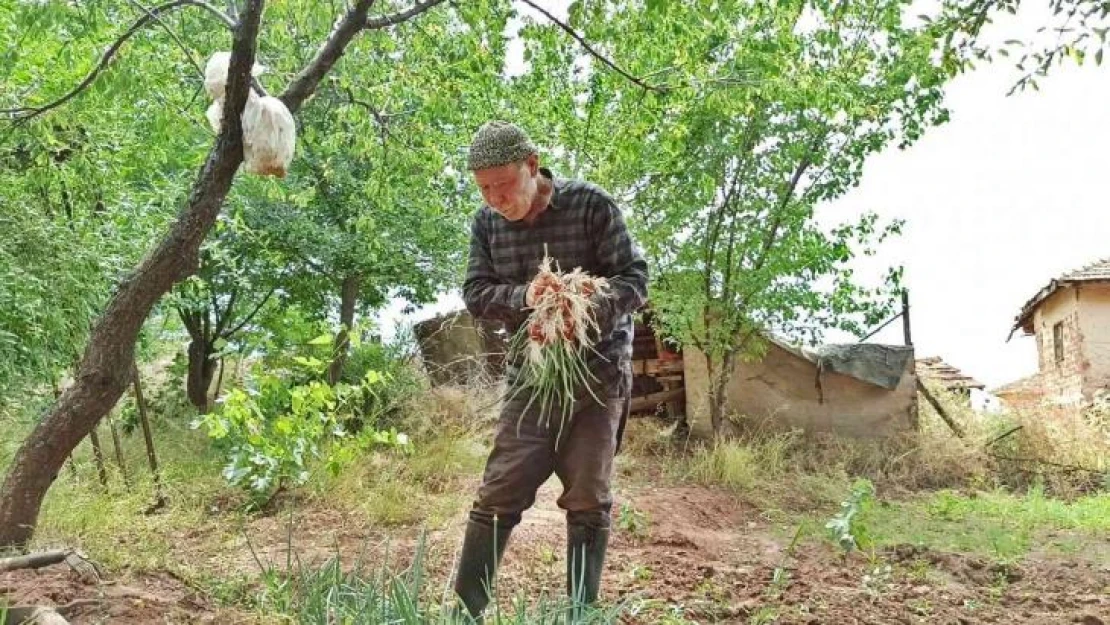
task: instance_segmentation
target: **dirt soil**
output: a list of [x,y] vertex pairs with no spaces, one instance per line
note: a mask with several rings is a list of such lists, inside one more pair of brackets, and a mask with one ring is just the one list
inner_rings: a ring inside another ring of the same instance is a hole
[[205,596],[174,576],[163,572],[134,575],[107,576],[99,581],[84,579],[64,564],[37,569],[0,573],[0,595],[16,606],[29,605],[50,606],[72,623],[138,624],[143,623],[248,623],[249,618],[230,609],[219,609]]
[[[787,538],[756,510],[719,491],[690,486],[622,489],[613,517],[626,502],[645,515],[638,529],[615,522],[603,593],[607,601],[625,601],[638,608],[624,620],[629,623],[661,623],[670,615],[701,623],[1080,623],[1087,625],[1110,623],[1110,563],[1036,555],[1008,567],[973,556],[938,552],[906,545],[887,549],[874,564],[860,554],[844,559],[828,544],[814,541],[800,543],[792,557],[786,556]],[[64,564],[33,571],[21,571],[0,575],[0,593],[16,604],[59,606],[72,623],[256,623],[257,617],[221,605],[197,585],[164,571],[138,574],[109,572],[100,583],[83,581]],[[511,538],[498,594],[506,604],[518,596],[557,596],[563,592],[565,559],[564,517],[553,503],[560,490],[556,479],[543,487],[537,504]],[[349,560],[371,553],[379,563],[388,546],[391,561],[403,564],[412,556],[417,530],[395,530],[390,540],[352,515],[308,506],[295,516],[294,549],[303,564],[318,562],[339,551]],[[246,533],[231,542],[214,543],[204,528],[183,529],[172,538],[182,560],[192,562],[209,577],[258,575],[257,559],[280,567],[286,559],[288,517],[276,515],[253,519]],[[425,540],[434,592],[445,590],[465,521],[463,512],[448,527],[427,533]],[[866,585],[864,579],[878,565],[890,565],[889,574],[879,570]],[[777,566],[786,572],[773,584]]]

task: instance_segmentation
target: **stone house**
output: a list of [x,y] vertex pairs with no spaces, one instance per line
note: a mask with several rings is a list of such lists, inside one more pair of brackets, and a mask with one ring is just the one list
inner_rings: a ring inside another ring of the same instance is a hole
[[[1089,403],[1096,392],[1110,386],[1110,259],[1103,259],[1080,269],[1066,273],[1052,280],[1024,305],[1015,320],[1011,335],[1020,330],[1024,335],[1035,337],[1038,353],[1038,374],[1009,386],[1014,387],[1014,399],[1021,398],[1020,404],[1041,400],[1057,405],[1080,406]],[[1009,388],[1003,388],[994,392],[1006,401]]]

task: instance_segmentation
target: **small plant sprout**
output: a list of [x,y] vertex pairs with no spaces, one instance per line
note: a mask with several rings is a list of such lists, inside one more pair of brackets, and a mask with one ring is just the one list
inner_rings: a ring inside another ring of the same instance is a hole
[[842,549],[842,555],[846,555],[855,549],[863,547],[871,541],[866,528],[860,520],[860,516],[870,509],[873,501],[875,490],[871,482],[865,479],[861,479],[856,481],[848,498],[842,502],[840,512],[830,519],[825,525],[830,537]]
[[619,528],[633,537],[638,540],[646,536],[649,523],[647,515],[630,504],[626,502],[621,505],[617,523]]

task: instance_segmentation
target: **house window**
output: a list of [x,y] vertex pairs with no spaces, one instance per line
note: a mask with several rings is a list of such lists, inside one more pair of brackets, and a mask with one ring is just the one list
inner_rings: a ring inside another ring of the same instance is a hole
[[1058,365],[1064,361],[1063,321],[1053,324],[1053,342],[1055,362]]

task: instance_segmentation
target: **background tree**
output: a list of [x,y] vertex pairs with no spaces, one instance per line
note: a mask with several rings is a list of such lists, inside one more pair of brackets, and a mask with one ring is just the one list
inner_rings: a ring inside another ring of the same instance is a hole
[[[32,70],[16,70],[7,84],[19,87],[5,90],[2,113],[17,123],[28,123],[79,97],[91,85],[103,85],[97,78],[114,73],[105,70],[127,41],[146,28],[162,26],[176,43],[182,35],[164,20],[166,15],[188,8],[216,17],[218,23],[231,24],[232,50],[221,132],[198,173],[176,221],[132,273],[121,281],[93,327],[73,383],[43,417],[16,454],[0,492],[0,546],[24,546],[32,534],[44,496],[65,458],[117,401],[129,384],[135,343],[147,315],[165,293],[196,270],[200,246],[216,220],[243,158],[240,115],[251,87],[250,68],[254,65],[263,1],[248,0],[235,12],[236,18],[221,15],[212,6],[196,0],[175,0],[134,13],[134,5],[111,5],[110,10],[93,16],[117,26],[130,23],[74,88],[74,78],[64,71],[51,73],[56,63],[44,63],[44,57],[35,57],[25,64],[37,68],[37,77]],[[279,95],[289,110],[296,113],[338,61],[351,41],[365,30],[380,30],[408,20],[441,2],[428,0],[397,13],[370,16],[374,0],[359,0],[350,4],[310,59]],[[35,21],[38,7],[16,2],[3,13],[15,13],[8,23],[21,24]],[[51,10],[63,12],[75,9],[59,4]],[[85,15],[69,14],[74,22]]]
[[[70,368],[83,348],[90,326],[114,286],[139,259],[152,235],[167,224],[187,194],[191,170],[199,162],[213,135],[201,122],[204,110],[187,110],[199,87],[199,71],[172,38],[154,24],[143,36],[132,37],[126,45],[138,57],[161,59],[159,64],[117,63],[79,96],[66,102],[63,115],[32,116],[35,110],[10,109],[0,114],[19,121],[0,125],[0,222],[7,237],[0,251],[0,363],[0,391],[23,383],[40,384]],[[102,5],[51,3],[35,4],[0,2],[0,31],[12,35],[0,56],[0,108],[48,100],[65,93],[83,79],[94,57],[112,42],[135,9]],[[212,15],[176,14],[178,27],[211,37]],[[63,29],[73,41],[56,36]],[[41,84],[47,91],[40,94],[34,91]]]
[[191,404],[201,413],[207,412],[210,406],[212,385],[218,369],[222,372],[225,352],[234,347],[245,330],[250,330],[264,307],[285,298],[278,291],[288,273],[279,256],[266,248],[237,219],[220,219],[216,225],[214,235],[202,248],[198,273],[179,284],[175,289],[171,302],[189,337],[187,351],[186,394]]
[[1022,73],[1010,93],[1030,88],[1039,90],[1038,78],[1045,77],[1052,68],[1069,61],[1082,65],[1090,59],[1101,66],[1107,46],[1107,36],[1110,31],[1110,3],[1103,0],[1050,0],[1047,4],[1051,14],[1048,23],[1041,25],[1032,36],[1025,38],[1009,38],[998,46],[984,41],[984,33],[998,15],[1015,15],[1021,7],[1030,5],[1020,0],[949,0],[944,3],[944,10],[935,22],[937,31],[944,34],[946,60],[952,71],[973,69],[977,61],[990,61],[998,57],[1015,59],[1017,67]]
[[854,276],[849,261],[897,231],[900,224],[879,225],[873,214],[829,230],[817,218],[820,204],[842,195],[858,182],[866,157],[892,144],[908,145],[929,126],[947,119],[941,101],[946,74],[933,58],[937,36],[926,24],[915,28],[904,21],[905,2],[874,0],[853,3],[825,2],[746,3],[736,2],[647,3],[646,10],[614,2],[585,2],[572,5],[569,25],[601,50],[618,56],[624,71],[640,79],[635,83],[617,78],[591,61],[583,64],[555,27],[536,24],[527,29],[529,69],[516,88],[549,91],[560,108],[558,138],[570,167],[614,189],[632,210],[635,227],[653,265],[652,303],[667,333],[704,353],[711,378],[711,415],[715,431],[723,426],[725,385],[736,359],[759,356],[765,333],[781,333],[800,340],[818,341],[826,327],[858,332],[889,314],[900,271],[892,270],[883,286],[867,287]]

